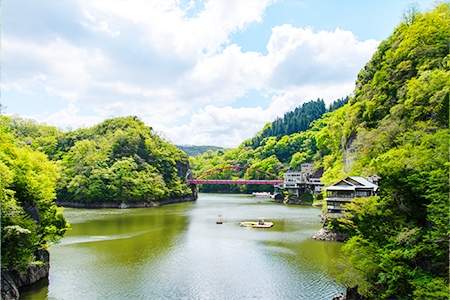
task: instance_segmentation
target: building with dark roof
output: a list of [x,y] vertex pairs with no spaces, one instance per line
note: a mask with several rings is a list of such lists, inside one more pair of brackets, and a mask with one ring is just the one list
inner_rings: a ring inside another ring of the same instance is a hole
[[343,206],[346,204],[351,202],[354,198],[361,197],[368,197],[376,195],[378,192],[378,185],[375,183],[380,177],[372,176],[367,179],[359,176],[349,176],[332,185],[325,188],[326,193],[326,197],[327,209],[328,214],[335,214],[340,215],[343,211]]

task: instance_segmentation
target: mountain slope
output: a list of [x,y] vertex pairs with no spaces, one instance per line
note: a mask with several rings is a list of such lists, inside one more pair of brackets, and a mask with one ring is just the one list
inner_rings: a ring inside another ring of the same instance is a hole
[[[304,162],[311,161],[316,152],[316,142],[312,131],[305,131],[309,126],[325,114],[342,106],[347,102],[348,98],[335,100],[328,110],[322,100],[310,101],[285,114],[283,118],[278,119],[271,123],[266,124],[262,131],[253,138],[245,141],[238,148],[215,152],[209,152],[191,159],[195,177],[204,178],[229,179],[245,178],[250,179],[270,179],[281,178],[287,169],[297,169]],[[270,190],[272,187],[262,186],[201,186],[202,191],[218,191],[233,192],[240,191],[244,192]],[[282,132],[289,132],[297,130],[285,136]]]
[[266,138],[271,137],[279,137],[307,130],[311,124],[313,122],[321,117],[324,113],[336,110],[348,101],[348,97],[336,100],[330,105],[329,109],[327,109],[323,100],[319,99],[312,101],[306,102],[293,110],[285,113],[283,117],[265,125],[263,129],[254,137],[249,140],[244,142],[244,145],[250,146],[254,149],[261,145],[262,141]]
[[342,279],[349,285],[358,285],[361,293],[372,299],[388,298],[407,299],[448,299],[448,191],[448,148],[449,144],[448,113],[450,82],[448,42],[450,38],[450,9],[448,4],[442,4],[431,12],[411,15],[394,32],[388,39],[382,42],[371,60],[359,74],[354,95],[350,102],[323,121],[317,134],[318,148],[321,155],[319,164],[325,168],[324,178],[328,183],[347,174],[377,174],[381,176],[380,196],[353,202],[346,218],[333,225],[348,232],[352,236],[344,248],[350,262]]
[[188,156],[173,145],[163,140],[141,121],[135,117],[123,117],[110,119],[90,128],[85,128],[67,132],[62,132],[53,127],[18,118],[9,119],[8,126],[20,143],[46,153],[52,160],[57,161],[61,167],[61,175],[57,185],[57,198],[60,203],[76,203],[88,206],[107,203],[118,205],[123,202],[130,205],[147,203],[190,196],[191,191],[183,181],[189,167]]
[[63,150],[61,157],[62,177],[59,182],[58,201],[64,202],[91,203],[146,203],[189,196],[191,191],[183,181],[188,168],[188,157],[179,149],[160,138],[148,127],[136,117],[112,118],[88,129],[80,129],[69,133],[59,140],[59,148]]
[[[279,177],[288,165],[293,169],[301,162],[312,161],[315,167],[324,169],[323,182],[329,184],[347,175],[365,175],[378,174],[381,178],[380,196],[354,201],[349,207],[345,218],[328,222],[328,227],[347,232],[350,236],[343,249],[348,260],[339,279],[349,287],[357,286],[360,293],[370,299],[448,299],[449,219],[448,183],[449,117],[450,67],[449,43],[450,37],[450,5],[446,3],[438,6],[431,12],[410,14],[380,46],[373,57],[359,73],[353,97],[342,107],[323,116],[311,124],[308,130],[278,137],[267,137],[254,149],[247,142],[239,147],[216,155],[208,154],[193,161],[197,176],[225,177],[268,178]],[[226,168],[233,165],[241,166],[239,170]]]

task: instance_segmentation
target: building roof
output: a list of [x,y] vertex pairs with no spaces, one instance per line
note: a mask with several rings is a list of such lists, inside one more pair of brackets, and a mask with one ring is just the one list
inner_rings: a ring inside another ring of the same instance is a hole
[[375,184],[362,177],[358,176],[349,176],[326,188],[326,190],[330,190],[341,191],[346,190],[367,189],[372,189],[376,191],[378,189],[378,185]]
[[360,183],[361,183],[362,186],[369,187],[378,188],[378,185],[375,184],[369,181],[363,177],[357,176],[351,176],[349,177],[356,181]]

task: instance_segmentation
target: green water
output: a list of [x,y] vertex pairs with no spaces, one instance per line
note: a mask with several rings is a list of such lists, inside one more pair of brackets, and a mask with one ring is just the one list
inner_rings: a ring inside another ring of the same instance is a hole
[[[42,282],[29,291],[23,293],[23,299],[329,299],[344,289],[333,281],[340,245],[336,243],[310,240],[310,236],[320,228],[319,209],[310,207],[286,206],[243,195],[201,194],[197,202],[169,205],[158,208],[136,209],[101,209],[97,210],[75,209],[65,209],[65,216],[73,226],[60,243],[51,247],[51,269],[48,283]],[[255,219],[262,216],[276,224],[272,229],[255,229],[239,227],[239,221]],[[218,213],[224,216],[224,225],[215,225]]]

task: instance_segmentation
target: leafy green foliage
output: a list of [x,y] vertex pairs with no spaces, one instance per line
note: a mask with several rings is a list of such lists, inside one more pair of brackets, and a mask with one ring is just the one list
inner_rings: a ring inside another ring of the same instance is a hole
[[[342,227],[350,232],[352,237],[344,248],[350,262],[342,279],[349,285],[358,285],[358,290],[370,299],[388,298],[405,299],[448,299],[448,247],[449,229],[448,192],[448,162],[449,140],[448,115],[450,76],[448,65],[448,42],[450,38],[450,9],[448,4],[442,4],[429,13],[415,15],[396,29],[392,36],[382,43],[372,59],[359,75],[355,96],[345,108],[348,117],[355,120],[344,136],[341,152],[352,146],[355,154],[349,172],[373,172],[382,176],[380,197],[355,201],[348,206],[349,212],[341,222]],[[340,156],[331,152],[336,162]],[[331,174],[331,169],[325,173]]]
[[[35,254],[38,249],[47,247],[48,242],[57,241],[65,232],[67,225],[60,210],[54,203],[57,194],[59,202],[70,201],[86,203],[107,201],[116,202],[145,202],[185,196],[190,194],[190,190],[183,181],[189,167],[187,156],[174,146],[161,139],[140,121],[133,117],[111,119],[91,128],[64,133],[53,127],[18,118],[0,117],[0,196],[2,213],[1,218],[2,268],[24,269],[36,260]],[[54,160],[49,162],[48,157]]]
[[14,126],[14,122],[9,117],[0,117],[0,197],[2,213],[1,218],[2,268],[12,268],[23,269],[35,260],[35,252],[40,248],[45,248],[48,242],[58,240],[65,232],[67,225],[60,211],[54,203],[56,181],[59,173],[56,164],[49,161],[45,155],[27,146],[21,144],[11,130]]
[[[261,167],[260,162],[268,158],[275,158],[284,165],[278,169],[278,177],[287,167],[296,168],[303,162],[313,161],[315,167],[324,169],[323,182],[329,184],[347,175],[363,175],[379,174],[382,179],[380,187],[381,194],[377,197],[356,200],[349,205],[347,215],[333,224],[333,228],[348,232],[351,237],[344,247],[344,253],[348,260],[341,277],[342,282],[348,286],[358,286],[358,291],[369,299],[448,299],[449,289],[448,271],[449,212],[448,159],[450,134],[449,126],[450,58],[449,52],[450,30],[450,4],[439,4],[432,12],[409,14],[389,38],[382,42],[370,61],[359,73],[354,94],[347,104],[328,113],[310,124],[308,130],[285,135],[286,131],[272,132],[274,127],[267,125],[255,139],[246,142],[238,148],[223,152],[205,154],[193,160],[197,176],[244,176],[242,170],[220,171],[224,166],[239,165],[246,169],[250,166]],[[257,176],[255,172],[250,172],[246,175],[253,178]],[[216,174],[207,171],[218,170]]]
[[87,203],[102,202],[140,202],[157,201],[168,198],[186,196],[190,194],[190,190],[184,182],[184,178],[188,168],[188,158],[182,151],[157,136],[142,122],[134,117],[126,117],[107,120],[96,126],[67,133],[59,141],[59,147],[61,154],[62,177],[58,184],[58,200],[62,201]]
[[[195,176],[200,178],[231,179],[243,178],[252,179],[276,179],[281,178],[287,169],[298,169],[302,163],[312,161],[318,151],[315,134],[316,129],[305,131],[312,123],[327,111],[323,100],[318,99],[304,104],[293,111],[286,114],[283,118],[266,125],[262,131],[254,138],[243,142],[238,148],[221,151],[209,151],[191,159]],[[268,191],[272,187],[258,186],[225,187],[221,186],[202,186],[202,191],[222,191],[233,192]],[[330,111],[339,108],[347,102],[349,98],[343,98],[335,101],[330,107]],[[270,167],[265,166],[270,161]]]
[[[318,99],[314,101],[307,102],[291,111],[286,113],[283,117],[277,119],[271,123],[266,124],[262,131],[250,140],[244,142],[244,145],[250,146],[254,149],[260,146],[265,139],[271,137],[276,137],[276,138],[307,130],[311,123],[321,117],[324,113],[328,112],[322,99]],[[338,99],[332,103],[328,111],[333,111],[345,104],[348,100],[348,96],[347,98]]]

